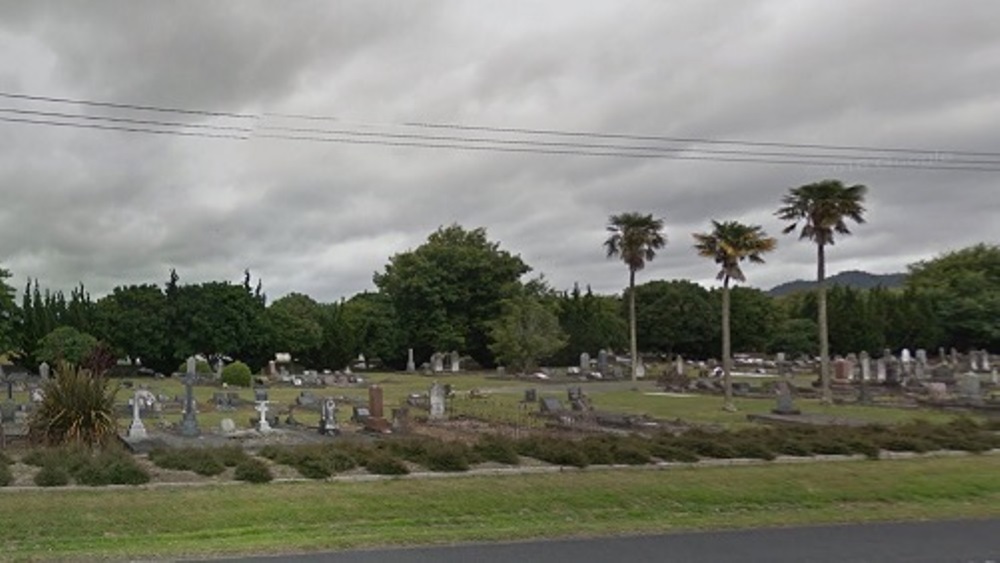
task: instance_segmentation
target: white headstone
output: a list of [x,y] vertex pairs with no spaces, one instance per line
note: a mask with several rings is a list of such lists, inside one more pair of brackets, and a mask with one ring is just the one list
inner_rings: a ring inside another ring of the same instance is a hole
[[235,422],[230,418],[225,418],[220,421],[220,428],[223,433],[228,434],[235,432],[236,428]]
[[862,352],[859,357],[860,368],[860,372],[861,380],[867,382],[871,380],[871,363],[870,358],[867,352]]
[[580,353],[579,366],[581,371],[586,374],[590,371],[590,355],[586,352]]
[[267,414],[268,410],[267,405],[267,401],[262,401],[257,403],[255,410],[259,413],[258,430],[262,432],[268,432],[272,429],[267,420]]
[[128,437],[131,439],[144,439],[148,437],[148,435],[140,416],[140,411],[142,400],[137,390],[132,400],[133,414],[133,418],[128,430]]
[[437,382],[432,384],[429,392],[430,412],[430,420],[441,420],[445,418],[445,413],[446,399],[444,386]]
[[636,367],[636,377],[639,378],[644,378],[646,374],[646,370],[644,365],[640,360]]
[[876,381],[880,383],[885,382],[887,375],[887,364],[885,358],[879,358],[876,362]]
[[454,372],[460,372],[460,363],[461,359],[459,353],[456,351],[452,351],[450,358],[451,359],[450,363],[451,371]]
[[186,359],[186,374],[195,374],[197,367],[197,362],[194,356],[192,356]]
[[981,367],[983,371],[991,371],[991,367],[989,353],[985,348],[982,352],[981,361]]
[[42,380],[45,381],[49,379],[50,373],[50,365],[46,362],[42,362],[39,366],[39,374]]

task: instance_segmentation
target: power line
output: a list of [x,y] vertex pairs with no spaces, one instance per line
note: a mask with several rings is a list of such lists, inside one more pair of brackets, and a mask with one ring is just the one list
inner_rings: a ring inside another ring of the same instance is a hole
[[30,115],[46,117],[53,117],[91,121],[106,121],[116,123],[124,123],[150,125],[166,127],[191,128],[208,130],[229,131],[252,133],[253,128],[241,127],[223,126],[152,120],[98,116],[27,110],[0,107],[0,113],[8,113],[18,115]]
[[[2,113],[37,116],[45,119],[0,117],[0,121],[33,125],[42,125],[138,133],[237,140],[266,139],[350,144],[516,153],[730,162],[823,166],[1000,172],[1000,161],[953,158],[957,156],[1000,157],[1000,153],[968,151],[942,151],[900,148],[687,138],[595,132],[411,122],[377,126],[382,128],[397,127],[528,135],[528,138],[444,135],[274,126],[243,127],[79,114],[0,107]],[[228,117],[259,120],[258,115],[30,95],[0,92],[0,97],[33,101],[184,114],[205,117]],[[538,140],[536,136],[626,140],[660,143],[679,143],[782,148],[791,150],[775,151],[667,146],[596,143],[550,140]],[[308,120],[341,121],[331,116],[268,113],[263,116]],[[838,152],[833,154],[795,152],[791,148]],[[101,121],[116,124],[145,125],[157,128],[102,124]],[[50,118],[90,121],[61,121]],[[848,154],[852,152],[887,154]],[[908,158],[899,158],[903,155],[915,155]],[[358,124],[369,128],[373,124]]]
[[[468,137],[377,132],[340,129],[329,129],[265,126],[260,126],[257,131],[275,131],[289,133],[311,133],[327,135],[340,135],[364,137],[460,142],[479,144],[517,145],[533,147],[553,147],[583,149],[677,153],[692,153],[757,156],[762,157],[791,157],[805,159],[844,159],[880,162],[886,161],[889,157],[873,155],[831,154],[759,151],[748,150],[716,149],[643,145],[624,145],[509,139],[482,137]],[[946,159],[945,162],[953,164],[1000,165],[1000,160],[991,160]],[[925,157],[919,160],[913,160],[911,164],[932,163],[936,161]]]
[[5,92],[0,92],[2,98],[54,103],[75,104],[94,107],[102,107],[120,109],[127,109],[166,113],[173,113],[204,116],[221,117],[228,117],[242,119],[259,119],[258,115],[250,114],[214,111],[207,110],[175,108],[151,105],[143,105],[79,99],[33,95]]
[[248,136],[207,133],[143,128],[86,123],[64,122],[50,120],[4,117],[0,115],[0,121],[25,124],[54,126],[84,129],[94,129],[98,130],[167,135],[190,137],[197,137],[238,140],[249,140]]

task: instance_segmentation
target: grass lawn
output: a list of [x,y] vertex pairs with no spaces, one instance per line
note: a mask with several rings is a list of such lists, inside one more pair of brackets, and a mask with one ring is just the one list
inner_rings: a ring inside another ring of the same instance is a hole
[[1000,455],[986,455],[902,460],[640,470],[573,471],[556,474],[440,479],[398,479],[373,482],[303,482],[271,484],[157,488],[34,490],[0,490],[0,541],[4,559],[75,559],[161,557],[300,551],[368,546],[674,531],[696,529],[773,526],[797,524],[940,518],[1000,517]]

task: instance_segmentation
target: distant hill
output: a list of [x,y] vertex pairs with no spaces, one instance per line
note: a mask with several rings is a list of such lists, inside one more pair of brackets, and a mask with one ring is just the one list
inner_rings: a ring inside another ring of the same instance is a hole
[[[827,286],[837,285],[846,286],[858,289],[867,289],[876,287],[880,285],[887,288],[901,287],[906,279],[906,274],[902,273],[890,274],[873,274],[866,272],[854,270],[839,273],[834,276],[827,278]],[[798,292],[812,290],[815,285],[815,281],[797,280],[787,282],[774,287],[767,292],[770,296],[776,297]]]

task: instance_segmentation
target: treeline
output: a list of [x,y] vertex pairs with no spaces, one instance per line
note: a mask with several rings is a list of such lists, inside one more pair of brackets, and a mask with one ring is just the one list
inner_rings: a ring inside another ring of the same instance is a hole
[[[360,354],[392,368],[405,368],[408,348],[413,348],[418,365],[436,351],[456,350],[481,367],[492,367],[500,359],[509,365],[518,360],[575,366],[582,351],[595,357],[600,348],[622,352],[628,348],[626,300],[620,295],[599,295],[578,286],[566,291],[552,290],[542,278],[524,279],[532,268],[488,238],[484,229],[467,230],[454,224],[437,230],[418,248],[395,255],[373,278],[377,289],[331,303],[321,303],[304,294],[292,293],[269,303],[259,280],[254,284],[248,271],[241,283],[219,282],[184,284],[174,271],[164,283],[121,286],[95,301],[82,284],[68,294],[41,288],[37,280],[29,280],[17,304],[8,271],[0,270],[0,351],[28,366],[61,358],[78,364],[100,347],[114,357],[141,358],[143,365],[169,374],[192,354],[231,357],[260,370],[276,352],[288,352],[302,365],[318,369],[341,369]],[[827,294],[832,354],[902,348],[1000,348],[1000,247],[981,244],[912,265],[905,288],[899,290],[832,287]],[[721,293],[688,281],[655,280],[636,286],[638,345],[643,354],[682,355],[689,358],[719,357]],[[737,287],[731,293],[731,322],[733,351],[817,354],[816,293],[804,292],[774,299],[757,289]]]

